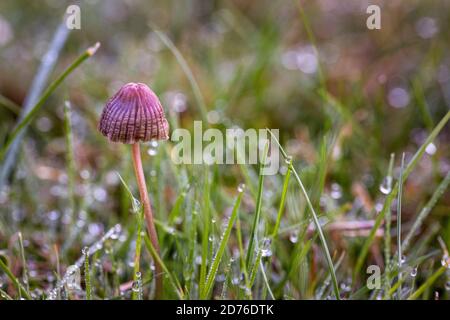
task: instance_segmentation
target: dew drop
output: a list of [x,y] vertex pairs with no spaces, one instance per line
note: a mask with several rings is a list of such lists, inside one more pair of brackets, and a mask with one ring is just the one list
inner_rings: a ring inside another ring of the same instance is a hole
[[416,267],[412,269],[410,273],[411,278],[412,277],[416,277],[418,272],[418,271],[417,267]]
[[244,183],[240,183],[238,186],[238,192],[242,193],[245,189],[245,187],[246,187]]
[[149,156],[155,156],[157,154],[157,150],[154,148],[152,147],[148,149],[147,152]]
[[287,164],[289,166],[291,164],[292,160],[292,156],[287,156],[285,159],[286,166]]
[[84,256],[88,256],[89,254],[89,247],[85,246],[87,247],[85,247],[82,249],[82,253]]
[[445,289],[448,291],[450,291],[450,281],[447,281],[445,284]]
[[272,256],[271,245],[271,241],[269,238],[265,238],[262,240],[261,253],[262,257],[268,257]]
[[379,187],[380,192],[381,192],[386,195],[390,194],[390,193],[392,190],[392,176],[386,176],[383,180]]
[[446,254],[442,257],[441,262],[441,264],[442,266],[448,268],[449,270],[450,266],[450,257]]
[[336,199],[340,199],[342,196],[342,189],[340,185],[336,183],[332,183],[331,188],[331,198]]
[[342,291],[346,293],[350,292],[351,290],[351,286],[347,284],[344,282],[343,281],[340,285]]
[[289,238],[290,242],[295,244],[296,243],[298,242],[298,232],[296,231],[294,231],[290,233]]
[[429,143],[426,148],[425,151],[427,154],[432,155],[436,153],[437,149],[435,145],[436,144],[430,143]]
[[[167,233],[171,235],[174,235],[176,230],[175,229],[174,227],[170,227],[170,226],[166,228]],[[145,236],[145,231],[144,234]]]
[[66,274],[66,280],[67,288],[70,290],[76,290],[80,289],[80,279],[81,281],[80,271],[79,267],[76,265],[72,265],[68,267]]
[[112,233],[111,234],[110,238],[114,240],[117,240],[119,237],[121,233],[122,229],[122,228],[120,224],[116,224],[118,225],[115,225]]
[[133,209],[135,213],[138,213],[139,209],[141,204],[140,205],[140,201],[135,198],[133,198]]
[[141,272],[136,272],[136,280],[133,282],[132,287],[132,291],[137,294],[138,301],[143,299],[142,280],[142,276]]
[[400,263],[402,266],[406,261],[406,256],[403,255],[401,258]]

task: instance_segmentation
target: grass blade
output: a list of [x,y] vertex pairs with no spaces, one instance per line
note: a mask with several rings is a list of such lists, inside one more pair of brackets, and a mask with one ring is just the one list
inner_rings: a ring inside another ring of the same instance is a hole
[[409,246],[411,240],[415,233],[420,227],[431,211],[439,199],[447,188],[450,182],[450,172],[448,172],[446,176],[435,190],[432,196],[425,206],[422,209],[413,225],[409,231],[402,244],[403,250],[407,250]]
[[147,234],[145,234],[144,239],[144,243],[146,247],[149,251],[152,256],[161,266],[164,272],[168,275],[169,281],[171,283],[175,290],[179,299],[182,300],[184,299],[184,294],[181,286],[177,278],[172,275],[158,254],[152,244]]
[[4,263],[2,259],[0,259],[0,269],[2,270],[18,289],[21,295],[27,299],[30,300],[32,299],[28,292],[13,274],[6,264]]
[[202,119],[205,124],[208,124],[207,117],[207,110],[205,102],[200,90],[200,88],[187,62],[181,53],[175,45],[167,35],[161,31],[154,29],[154,31],[160,39],[173,54],[187,77],[192,89],[197,103],[196,103],[199,108]]
[[250,275],[249,285],[249,289],[253,286],[254,282],[255,281],[259,266],[259,264],[262,258],[262,249],[259,249],[259,250],[252,269]]
[[304,11],[302,6],[299,0],[293,0],[296,2],[300,18],[303,24],[307,34],[307,36],[312,45],[314,52],[315,56],[316,56],[318,61],[317,66],[319,82],[321,87],[324,88],[326,87],[325,79],[319,53],[317,48],[316,41],[315,37],[310,26],[310,24],[307,16]]
[[283,186],[280,203],[276,221],[275,225],[273,229],[271,237],[275,240],[277,238],[278,234],[279,227],[282,215],[284,210],[285,204],[289,183],[291,172],[290,168],[291,160],[288,165],[288,167],[284,180]]
[[101,44],[97,43],[95,45],[89,48],[82,53],[56,80],[52,82],[39,99],[37,103],[33,106],[28,114],[18,123],[8,139],[5,144],[2,148],[0,152],[0,160],[3,160],[7,151],[8,151],[12,144],[15,140],[31,122],[35,118],[46,101],[50,96],[69,75],[79,66],[86,60],[95,54],[100,45]]
[[0,290],[0,298],[2,298],[4,300],[15,300],[10,296],[6,293],[6,292],[1,289]]
[[[317,215],[306,190],[297,172],[293,166],[291,162],[289,167],[298,183],[300,187],[301,191],[305,198],[308,206],[310,210],[318,233],[322,246],[323,250],[327,263],[328,267],[332,280],[334,292],[336,299],[340,301],[340,296],[338,284],[334,266],[331,257],[326,240],[324,235],[319,221]],[[278,140],[269,129],[270,133],[278,145],[282,154],[288,160],[292,159],[286,153],[282,147]]]
[[237,216],[240,204],[242,198],[243,192],[239,192],[239,193],[234,205],[233,210],[229,219],[228,224],[222,237],[220,242],[219,247],[214,258],[210,269],[207,277],[203,292],[201,294],[201,299],[206,299],[209,295],[212,289],[218,268],[222,259],[224,253],[235,221]]
[[[44,56],[43,56],[39,67],[36,74],[33,79],[31,86],[23,104],[23,108],[18,110],[21,115],[21,119],[27,115],[33,107],[41,94],[48,79],[59,57],[61,51],[67,39],[70,32],[66,25],[65,21],[62,21],[55,32],[48,49]],[[0,177],[0,190],[8,178],[14,166],[19,149],[21,139],[24,135],[23,131],[13,142],[1,168]],[[11,107],[8,101],[4,101],[7,106]]]
[[[382,209],[378,215],[368,237],[367,237],[365,241],[358,257],[356,265],[353,271],[353,280],[355,280],[357,275],[360,271],[366,257],[371,244],[374,240],[376,231],[380,226],[384,218],[387,211],[390,207],[393,200],[396,196],[399,188],[399,183],[397,182],[394,186],[390,194],[386,198]],[[425,141],[417,151],[404,170],[402,180],[406,180],[409,175],[415,167],[423,155],[427,146],[433,141],[446,124],[450,118],[450,110],[441,120],[435,127]]]
[[21,107],[6,97],[0,94],[0,105],[3,106],[13,112],[14,114],[19,115],[20,113]]
[[[144,211],[142,206],[140,210],[140,211],[136,213],[137,217],[136,243],[135,248],[134,273],[133,271],[133,282],[137,282],[137,275],[139,274],[140,270],[140,259],[141,255],[142,239],[142,229],[144,218]],[[138,299],[138,292],[133,291],[132,296],[133,301]]]
[[[242,237],[241,226],[239,213],[236,220],[236,235],[238,244],[239,252],[239,263],[241,270],[241,271],[244,275],[244,280],[247,287],[250,287],[249,281],[249,277],[245,261],[244,247]],[[239,299],[241,292],[241,290],[239,290],[238,299]]]
[[66,148],[66,160],[67,164],[68,184],[68,190],[69,200],[71,212],[71,223],[68,225],[71,225],[74,220],[76,216],[75,188],[75,173],[76,171],[74,158],[73,137],[72,131],[71,112],[71,105],[69,101],[66,101],[64,107],[64,125]]
[[28,293],[30,293],[29,282],[27,265],[25,257],[25,253],[23,241],[23,237],[21,232],[19,232],[18,235],[19,244],[21,260],[22,260],[23,275],[22,277],[24,284],[25,282],[25,287]]
[[[144,212],[143,207],[137,199],[133,195],[129,187],[123,179],[119,173],[117,173],[121,182],[126,190],[130,198],[133,210],[137,217],[136,243],[135,248],[135,253],[133,275],[133,282],[137,282],[137,276],[140,270],[140,262],[142,242],[142,228],[144,220]],[[138,292],[133,291],[132,296],[133,301],[138,299]]]
[[263,157],[260,167],[259,181],[257,195],[255,214],[254,220],[252,226],[247,252],[246,261],[246,266],[247,270],[250,270],[250,261],[253,256],[253,249],[256,233],[257,227],[259,223],[261,211],[262,203],[262,196],[264,181],[263,169],[266,162],[267,152],[268,154],[269,141],[267,141],[265,145]]
[[[402,158],[399,178],[399,182],[397,202],[397,247],[398,265],[399,269],[401,269],[402,263],[402,253],[401,232],[401,213],[402,205],[401,201],[402,199],[403,179],[403,171],[404,167],[405,153],[403,153]],[[398,298],[401,299],[401,292],[402,288],[401,286],[402,274],[403,273],[399,272],[398,275],[399,282],[400,284],[398,288]]]
[[199,289],[200,295],[204,290],[204,286],[206,282],[207,272],[208,253],[209,239],[210,215],[209,200],[210,202],[209,195],[209,179],[208,175],[209,175],[208,171],[205,166],[204,179],[203,200],[203,204],[204,224],[202,234],[202,246],[201,257],[200,276]]
[[[384,248],[384,256],[386,269],[390,268],[391,262],[391,211],[389,207],[386,213],[385,224]],[[391,189],[392,185],[392,175],[395,156],[393,152],[390,157],[388,173],[386,177],[387,188]],[[390,270],[385,270],[384,287],[386,295],[386,299],[389,292],[391,283]]]
[[260,259],[259,264],[261,269],[261,273],[263,277],[264,281],[264,282],[266,285],[266,287],[272,300],[276,300],[272,291],[269,284],[265,270],[264,271],[264,266],[261,260]]
[[90,272],[89,253],[89,247],[85,247],[83,250],[84,260],[84,268],[85,286],[86,296],[86,300],[91,300],[92,298],[92,290]]
[[444,266],[442,266],[432,275],[412,294],[408,297],[408,300],[414,300],[418,298],[422,293],[436,281],[439,277],[441,275],[445,272],[447,268]]

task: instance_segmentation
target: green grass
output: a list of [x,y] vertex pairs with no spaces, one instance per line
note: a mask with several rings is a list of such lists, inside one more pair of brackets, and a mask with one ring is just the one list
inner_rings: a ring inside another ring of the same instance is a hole
[[216,276],[217,272],[226,248],[234,223],[238,214],[240,204],[242,197],[242,192],[239,193],[234,206],[226,228],[221,238],[220,244],[218,249],[211,263],[211,267],[206,278],[206,283],[202,292],[201,293],[201,298],[206,299],[210,295]]
[[[82,32],[74,32],[61,52],[55,80],[48,86],[28,116],[20,120],[21,102],[27,94],[28,79],[32,78],[41,50],[31,23],[15,24],[17,14],[50,30],[49,8],[45,5],[23,11],[20,1],[0,4],[3,19],[13,26],[14,37],[4,46],[0,76],[0,166],[14,140],[27,128],[11,178],[0,192],[0,299],[153,299],[155,287],[154,260],[162,266],[164,283],[163,299],[395,299],[433,299],[438,292],[440,299],[450,299],[448,269],[440,265],[450,242],[448,162],[450,158],[447,66],[449,11],[430,3],[400,4],[396,10],[404,16],[397,20],[387,8],[382,31],[369,31],[352,10],[333,15],[316,2],[290,1],[281,4],[263,0],[254,6],[220,0],[207,7],[199,4],[161,2],[149,11],[142,0],[128,6],[122,15],[133,24],[115,23],[103,28],[110,17],[96,2],[85,13]],[[202,119],[203,129],[256,128],[279,128],[279,140],[264,146],[262,161],[276,146],[281,150],[280,172],[272,176],[262,176],[262,164],[206,165],[175,165],[172,159],[173,141],[143,144],[143,162],[161,249],[158,256],[146,233],[129,153],[124,145],[108,143],[95,129],[102,107],[118,86],[130,80],[148,83],[160,98],[171,127],[192,130],[194,120]],[[433,39],[422,39],[414,27],[420,17],[432,15],[440,27]],[[405,108],[392,108],[389,91],[398,85],[407,91],[409,102]],[[368,265],[380,265],[382,288],[370,291],[366,286]],[[314,60],[315,68],[310,74],[289,66],[289,54],[296,51],[295,63]],[[67,288],[69,265],[83,270],[79,288]],[[104,45],[92,60],[93,48],[79,55],[80,48],[93,39]],[[389,192],[379,190],[386,176],[393,180]],[[404,36],[398,38],[389,33],[392,27]],[[109,234],[116,224],[121,226],[121,232]],[[418,267],[416,277],[411,276],[408,268]],[[89,255],[81,254],[84,247],[89,247]],[[405,256],[401,270],[396,263]]]
[[37,115],[44,104],[49,97],[73,71],[79,67],[83,62],[89,58],[94,55],[100,45],[98,42],[95,46],[89,48],[85,51],[68,66],[57,78],[57,79],[52,82],[39,99],[37,103],[33,106],[28,114],[17,124],[5,143],[0,150],[0,160],[4,160],[3,159],[9,147],[12,143],[17,137],[30,123]]

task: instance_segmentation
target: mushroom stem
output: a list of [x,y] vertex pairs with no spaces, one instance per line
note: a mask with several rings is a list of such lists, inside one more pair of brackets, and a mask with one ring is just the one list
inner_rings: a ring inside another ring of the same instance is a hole
[[[142,165],[140,146],[138,142],[137,142],[132,145],[132,152],[133,164],[139,190],[141,201],[143,205],[146,224],[150,239],[153,246],[155,250],[158,255],[160,254],[160,249],[159,245],[152,212],[150,201],[146,185],[144,173]],[[155,299],[160,299],[161,297],[163,286],[162,268],[157,259],[154,256],[156,285],[155,292]]]

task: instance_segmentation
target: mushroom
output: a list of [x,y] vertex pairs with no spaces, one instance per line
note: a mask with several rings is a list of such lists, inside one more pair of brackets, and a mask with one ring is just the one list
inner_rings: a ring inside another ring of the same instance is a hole
[[[140,148],[140,141],[161,140],[168,140],[169,125],[165,117],[163,109],[159,100],[155,93],[146,85],[142,83],[128,83],[121,87],[119,91],[108,101],[102,112],[98,126],[98,130],[111,141],[115,142],[119,142],[132,145],[132,152],[133,164],[145,217],[146,225],[152,245],[159,256],[160,250],[149,197],[146,185],[142,164]],[[162,292],[162,267],[155,257],[155,275],[156,283],[155,296],[158,300]]]

